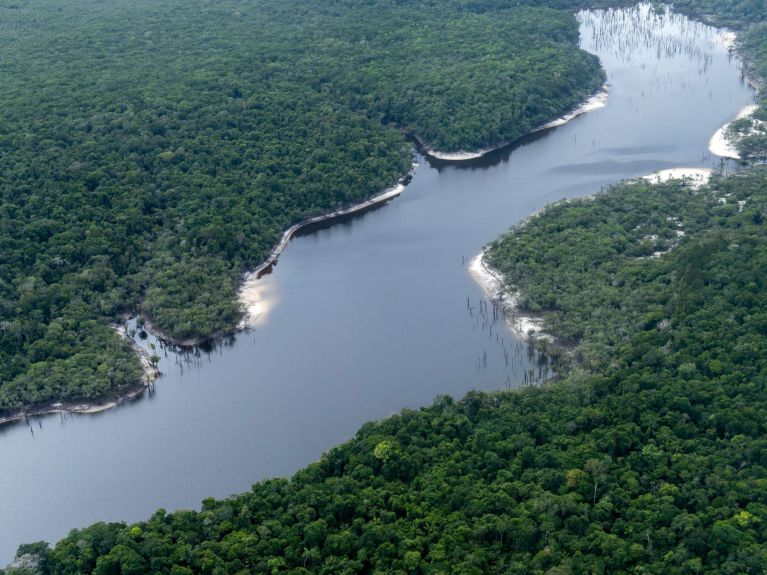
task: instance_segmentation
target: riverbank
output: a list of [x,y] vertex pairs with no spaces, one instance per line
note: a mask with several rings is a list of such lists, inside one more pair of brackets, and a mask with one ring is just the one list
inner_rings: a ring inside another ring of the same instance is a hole
[[[521,308],[519,304],[521,293],[513,288],[509,289],[503,274],[489,266],[485,259],[485,250],[471,260],[468,269],[471,276],[482,288],[488,298],[500,304],[507,324],[517,338],[522,339],[533,337],[546,340],[552,343],[558,343],[556,339],[552,334],[545,331],[545,326],[542,317]],[[674,179],[685,180],[692,189],[697,189],[706,184],[713,173],[713,169],[699,168],[675,168],[658,171],[640,178],[653,183],[664,183]],[[518,225],[523,225],[532,218],[538,217],[546,211],[548,206],[535,211]],[[594,195],[579,198],[585,200],[593,199]]]
[[468,270],[473,279],[478,283],[491,301],[498,302],[501,306],[506,323],[517,338],[522,339],[534,337],[547,340],[555,343],[555,338],[550,334],[545,332],[542,318],[520,308],[519,303],[520,293],[516,291],[509,292],[506,288],[505,278],[501,273],[487,265],[485,258],[485,250],[475,257],[470,262]]
[[124,326],[112,326],[120,337],[127,341],[139,358],[143,372],[143,376],[137,385],[121,395],[107,401],[97,403],[81,402],[54,402],[22,410],[7,416],[0,417],[0,426],[19,422],[31,417],[36,417],[60,413],[77,414],[95,414],[112,409],[123,403],[136,399],[148,389],[150,389],[160,373],[156,366],[152,363],[149,352],[137,344],[126,332]]
[[709,141],[708,148],[711,153],[717,156],[731,159],[740,160],[741,157],[736,146],[737,142],[730,140],[727,133],[729,128],[733,122],[751,116],[759,107],[754,104],[743,107],[737,114],[733,121],[727,123],[716,131]]
[[400,179],[396,185],[373,197],[361,203],[323,215],[310,218],[292,226],[286,230],[268,258],[259,266],[245,275],[238,291],[238,299],[246,312],[238,328],[243,329],[254,326],[265,319],[266,315],[276,302],[272,297],[266,295],[261,284],[258,279],[274,265],[289,243],[296,234],[306,227],[322,223],[328,223],[335,219],[362,212],[385,203],[401,194],[415,171],[417,164],[413,163],[410,171]]
[[564,125],[583,114],[605,107],[609,96],[608,84],[604,84],[599,91],[584,102],[569,112],[534,129],[524,136],[492,146],[473,151],[441,152],[433,149],[417,137],[416,139],[420,144],[425,155],[433,159],[451,162],[458,162],[478,159],[490,153],[510,146],[523,137],[545,130]]
[[[274,266],[289,243],[301,230],[309,226],[331,222],[336,219],[360,213],[383,204],[400,195],[404,190],[418,165],[414,162],[409,172],[398,180],[397,184],[362,202],[318,216],[313,217],[293,225],[284,231],[278,242],[264,262],[254,269],[244,274],[238,292],[238,300],[245,313],[237,328],[238,332],[253,327],[265,318],[266,314],[276,302],[273,298],[265,296],[262,286],[257,280]],[[165,333],[151,322],[151,318],[145,318],[144,329],[165,344],[180,348],[191,348],[217,341],[229,334],[222,332],[207,338],[177,338]]]

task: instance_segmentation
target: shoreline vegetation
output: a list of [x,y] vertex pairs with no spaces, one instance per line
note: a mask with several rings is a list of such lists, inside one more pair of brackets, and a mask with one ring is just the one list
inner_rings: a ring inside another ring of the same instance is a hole
[[507,284],[502,273],[488,265],[485,259],[486,249],[470,260],[468,270],[473,279],[477,282],[491,301],[499,303],[503,312],[505,320],[509,328],[518,338],[532,342],[533,338],[545,339],[553,343],[557,343],[556,338],[545,331],[542,318],[520,307],[519,302],[520,292]]
[[[520,301],[524,295],[519,287],[508,281],[502,272],[487,263],[488,246],[471,260],[467,270],[476,283],[481,287],[491,301],[500,304],[507,326],[519,338],[534,344],[536,340],[543,340],[561,349],[571,349],[566,345],[548,328],[542,315],[520,305]],[[672,168],[655,172],[636,179],[630,179],[616,184],[616,186],[642,181],[659,185],[679,181],[693,190],[697,190],[708,184],[714,173],[714,169],[698,168]],[[545,217],[548,210],[568,204],[571,200],[566,199],[543,207],[514,226],[511,234],[518,233],[532,220]],[[586,203],[597,197],[593,195],[576,199]],[[653,252],[650,257],[656,257],[664,252]]]
[[583,114],[606,107],[609,95],[609,88],[606,82],[597,92],[575,107],[568,112],[513,140],[508,140],[495,145],[471,151],[441,152],[432,148],[416,135],[415,137],[425,156],[438,160],[448,162],[461,162],[479,159],[493,152],[512,146],[521,139],[536,133],[564,125]]

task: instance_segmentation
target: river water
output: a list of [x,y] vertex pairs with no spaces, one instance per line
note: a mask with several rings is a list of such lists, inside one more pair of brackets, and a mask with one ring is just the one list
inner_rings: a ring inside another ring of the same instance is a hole
[[267,310],[257,327],[212,352],[184,357],[161,351],[163,376],[152,396],[99,415],[42,418],[0,429],[0,565],[10,560],[19,542],[60,539],[71,529],[99,521],[134,521],[147,517],[156,509],[198,508],[201,500],[248,490],[253,482],[267,477],[288,475],[350,437],[363,422],[429,403],[440,393],[461,397],[470,389],[493,390],[524,383],[524,375],[538,366],[501,323],[485,326],[476,315],[482,292],[466,271],[467,260],[508,227],[554,200],[590,194],[614,182],[677,166],[708,167],[721,165],[707,150],[708,138],[754,96],[741,77],[740,65],[720,42],[721,32],[676,15],[661,17],[643,9],[580,13],[582,48],[597,54],[608,74],[610,94],[607,106],[472,163],[450,166],[418,158],[419,168],[403,194],[382,208],[296,238],[261,285]]

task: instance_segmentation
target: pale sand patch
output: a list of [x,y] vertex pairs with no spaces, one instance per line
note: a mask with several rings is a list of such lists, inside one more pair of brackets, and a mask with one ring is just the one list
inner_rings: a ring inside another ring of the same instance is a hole
[[[742,159],[734,143],[727,138],[727,130],[732,122],[728,122],[714,133],[709,142],[708,148],[711,153],[718,156],[737,160]],[[753,104],[744,107],[738,113],[734,119],[737,120],[751,116],[759,106]]]
[[735,32],[729,31],[723,31],[717,38],[719,44],[729,50],[735,49],[736,44],[737,36]]
[[488,153],[506,144],[492,148],[485,148],[472,152],[463,151],[453,152],[443,152],[432,150],[427,150],[426,152],[428,156],[441,160],[450,161],[462,161],[480,158]]
[[680,179],[689,180],[689,185],[694,189],[700,188],[708,182],[713,172],[713,169],[701,168],[671,168],[673,169],[662,170],[641,178],[653,183],[664,183],[674,179]]
[[[138,356],[144,373],[143,382],[146,387],[150,386],[160,375],[159,369],[152,362],[150,352],[142,347],[128,334],[125,326],[116,324],[112,326],[121,338],[127,341]],[[109,403],[109,407],[97,406],[95,409],[99,411],[113,407],[117,402],[113,405]],[[91,414],[94,411],[86,411]]]
[[468,270],[473,279],[482,287],[489,299],[500,302],[506,322],[512,332],[520,339],[528,338],[532,334],[540,339],[555,340],[552,336],[543,332],[542,319],[520,311],[518,304],[519,293],[508,293],[504,288],[505,283],[502,274],[486,265],[484,258],[486,253],[483,251],[471,260]]
[[567,114],[546,124],[537,130],[542,130],[563,125],[583,114],[603,108],[607,105],[609,94],[606,84],[599,92],[590,98],[579,107]]
[[278,292],[273,281],[273,276],[270,275],[259,278],[253,275],[249,275],[240,288],[238,295],[239,300],[246,311],[240,326],[242,328],[263,325],[266,321],[269,313],[279,302]]
[[[581,105],[570,112],[535,129],[531,133],[553,128],[566,124],[575,118],[583,114],[605,107],[607,103],[609,94],[607,85],[604,85],[598,93],[588,99]],[[463,161],[476,159],[480,158],[489,153],[507,146],[511,143],[507,141],[496,146],[484,148],[474,151],[442,152],[426,148],[425,154],[436,159],[447,161]]]

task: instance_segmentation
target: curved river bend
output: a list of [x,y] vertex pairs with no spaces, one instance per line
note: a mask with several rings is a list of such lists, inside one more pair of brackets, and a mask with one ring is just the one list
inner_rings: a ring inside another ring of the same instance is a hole
[[[320,456],[323,451],[351,437],[361,423],[410,407],[428,405],[438,393],[462,396],[471,389],[494,390],[523,382],[528,356],[500,322],[491,334],[467,311],[467,298],[475,303],[483,294],[466,271],[466,260],[514,223],[556,199],[590,194],[613,182],[676,166],[707,167],[720,165],[707,151],[708,138],[754,96],[742,80],[738,62],[729,56],[718,31],[676,15],[659,17],[637,10],[581,13],[582,47],[600,56],[608,75],[610,94],[607,106],[553,130],[537,134],[513,148],[464,165],[429,164],[424,158],[405,192],[383,208],[295,239],[261,285],[267,309],[258,326],[213,353],[185,359],[168,352],[159,365],[165,373],[152,397],[96,416],[47,417],[0,429],[0,565],[9,562],[19,542],[60,539],[69,529],[100,521],[133,521],[147,517],[156,509],[197,508],[204,496],[220,497],[246,490],[257,479],[290,474]],[[500,339],[515,359],[506,367]]]

